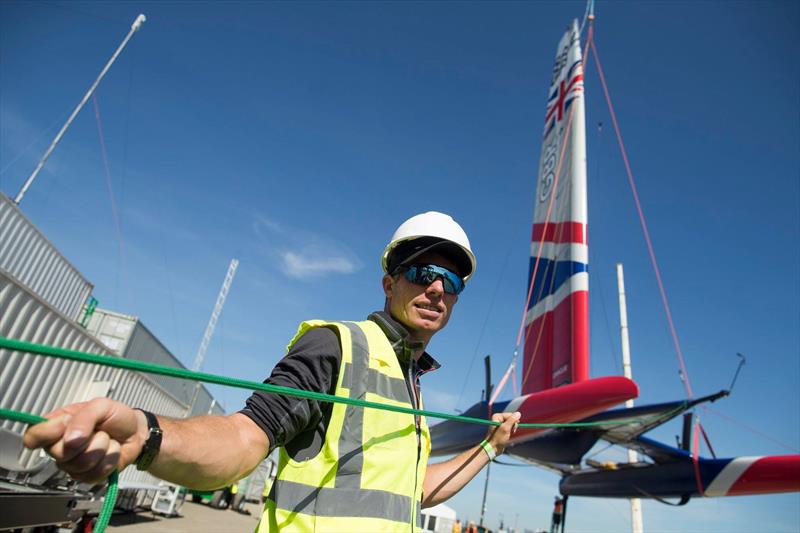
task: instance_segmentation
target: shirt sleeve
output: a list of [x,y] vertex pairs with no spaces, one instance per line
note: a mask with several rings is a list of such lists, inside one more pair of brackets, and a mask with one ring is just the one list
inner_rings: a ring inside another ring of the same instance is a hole
[[[299,338],[285,357],[280,360],[264,383],[329,394],[334,392],[341,360],[341,348],[337,333],[332,329],[322,327],[311,329]],[[255,391],[248,399],[245,406],[240,412],[253,420],[268,436],[271,450],[276,447],[284,445],[306,429],[318,425],[330,406],[321,402],[259,391]]]

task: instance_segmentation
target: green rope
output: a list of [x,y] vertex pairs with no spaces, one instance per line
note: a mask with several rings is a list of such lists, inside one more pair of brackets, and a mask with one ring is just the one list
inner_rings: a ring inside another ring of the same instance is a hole
[[[94,526],[93,531],[97,533],[104,533],[114,509],[118,492],[118,473],[115,469],[108,479],[108,486],[100,512],[97,521]],[[0,418],[6,419],[30,425],[34,425],[47,420],[43,417],[22,412],[0,408]]]
[[[98,355],[0,337],[0,348],[88,363],[196,381],[290,396],[327,402],[341,403],[363,407],[462,422],[496,426],[500,426],[499,422],[484,419],[410,408],[326,394],[216,375],[104,355]],[[652,415],[648,417],[635,417],[619,420],[599,422],[551,423],[519,423],[518,428],[574,428],[629,424],[638,422],[643,424],[660,417]],[[118,491],[118,474],[115,470],[108,479],[109,484],[102,508],[94,530],[103,533],[112,514]],[[0,409],[0,417],[28,424],[35,424],[47,420],[39,416],[11,410]],[[680,405],[674,410],[675,414],[683,409],[685,405]]]
[[[121,358],[113,356],[93,354],[0,337],[0,347],[13,350],[136,371],[251,390],[258,390],[271,393],[325,402],[342,403],[350,405],[468,423],[499,426],[500,422],[490,420],[393,405],[333,395],[228,377]],[[562,423],[519,423],[518,428],[573,428],[621,425],[638,422],[645,423],[654,418],[650,416],[611,421]]]

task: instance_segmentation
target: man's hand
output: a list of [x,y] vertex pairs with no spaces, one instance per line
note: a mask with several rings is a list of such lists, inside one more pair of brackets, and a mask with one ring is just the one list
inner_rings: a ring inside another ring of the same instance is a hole
[[106,479],[115,468],[121,471],[136,460],[140,453],[148,434],[147,422],[143,413],[112,400],[103,398],[66,406],[45,415],[48,421],[29,427],[24,436],[23,443],[28,449],[43,448],[56,460],[58,467],[66,472],[75,480],[87,483],[97,483]]
[[515,432],[521,416],[521,412],[514,412],[512,413],[496,413],[492,415],[492,420],[502,424],[499,426],[492,426],[487,433],[486,439],[491,446],[495,449],[497,455],[502,454],[510,438]]

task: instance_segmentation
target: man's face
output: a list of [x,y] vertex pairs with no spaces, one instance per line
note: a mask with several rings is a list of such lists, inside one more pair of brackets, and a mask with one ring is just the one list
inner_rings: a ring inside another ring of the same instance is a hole
[[[402,273],[395,279],[388,275],[383,277],[383,286],[387,301],[387,309],[393,317],[404,325],[409,331],[413,339],[427,343],[433,335],[447,324],[453,307],[458,299],[458,295],[445,293],[441,277],[428,285],[420,285],[409,282]],[[450,260],[434,252],[429,252],[416,259],[414,264],[433,264],[457,272],[456,265]]]

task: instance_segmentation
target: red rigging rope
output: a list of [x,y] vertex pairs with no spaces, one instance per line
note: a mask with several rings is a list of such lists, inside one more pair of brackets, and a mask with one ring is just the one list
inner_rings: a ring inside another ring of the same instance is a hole
[[701,497],[705,497],[705,493],[702,482],[699,466],[699,432],[700,424],[699,419],[695,418],[693,435],[692,454],[691,454],[693,465],[694,475],[697,486],[698,492]]
[[591,46],[614,128],[623,159],[628,179],[632,192],[644,235],[665,311],[674,346],[676,351],[684,384],[688,398],[692,398],[693,394],[677,334],[668,302],[666,293],[641,205],[638,195],[632,172],[620,131],[605,79],[598,52],[595,44],[592,40]]
[[747,425],[708,406],[704,406],[704,410],[713,414],[729,422],[737,425],[787,450],[796,453],[800,453],[800,449],[780,441],[769,435]]

